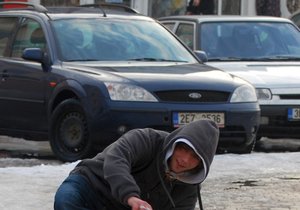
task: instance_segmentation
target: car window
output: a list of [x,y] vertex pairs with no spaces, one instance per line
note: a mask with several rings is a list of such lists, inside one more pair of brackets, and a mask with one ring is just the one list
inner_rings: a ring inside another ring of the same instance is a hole
[[200,27],[200,29],[199,34],[200,34],[198,43],[201,45],[199,49],[200,49],[206,52],[207,56],[210,57],[214,55],[217,49],[216,49],[218,41],[218,31],[217,33],[218,27],[214,24],[204,24],[204,25]]
[[176,32],[175,32],[176,34],[189,48],[194,49],[194,24],[184,23],[180,23],[177,28]]
[[281,38],[280,35],[281,34],[284,39],[282,39],[282,44],[281,48],[285,48],[286,45],[287,51],[286,55],[287,54],[291,55],[300,56],[300,41],[299,32],[297,29],[296,31],[293,25],[287,24],[286,26],[284,25],[278,27],[280,34],[275,34],[275,36],[277,39],[277,40]]
[[[291,24],[286,23],[252,22],[247,23],[232,22],[228,23],[216,23],[202,24],[201,29],[201,42],[200,48],[207,52],[208,58],[224,57],[245,58],[254,58],[270,56],[296,56],[300,57],[300,41],[299,30]],[[208,37],[206,31],[210,31]]]
[[5,48],[6,50],[9,38],[10,37],[12,36],[13,30],[14,29],[17,22],[17,18],[1,17],[0,20],[0,56],[4,56]]
[[168,23],[163,23],[164,25],[165,26],[172,31],[173,31],[175,24],[173,21],[172,23],[170,22]]
[[46,43],[46,42],[44,34],[42,29],[39,23],[34,20],[30,19],[26,19],[21,25],[18,30],[16,36],[14,43],[13,42],[12,57],[22,58],[21,57],[24,49],[27,48],[40,48],[45,51]]
[[54,21],[52,23],[58,44],[60,48],[62,60],[67,61],[93,60],[98,61],[124,61],[141,59],[150,60],[164,60],[184,62],[197,62],[193,56],[178,42],[174,36],[158,23],[150,21],[139,21],[111,19],[112,20],[84,19],[66,19]]

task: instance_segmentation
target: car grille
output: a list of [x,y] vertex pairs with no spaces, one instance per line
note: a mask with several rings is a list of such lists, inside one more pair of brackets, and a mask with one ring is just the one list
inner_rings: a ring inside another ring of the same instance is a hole
[[195,102],[199,103],[206,102],[227,102],[229,98],[230,93],[228,92],[214,91],[205,91],[199,90],[201,91],[189,90],[185,90],[181,91],[163,91],[155,92],[156,96],[162,101],[175,102]]
[[281,116],[278,116],[274,117],[269,117],[269,124],[267,125],[260,125],[260,127],[258,131],[258,135],[267,137],[272,138],[300,138],[300,121],[289,121],[288,122],[287,117]]
[[[244,127],[240,126],[227,126],[224,128],[220,128],[220,138],[219,145],[223,146],[234,145],[239,145],[244,144],[247,138],[247,133]],[[175,128],[167,126],[152,126],[152,128],[160,130],[164,130],[170,132],[174,131],[175,129]]]
[[269,116],[269,126],[276,126],[287,127],[287,128],[295,126],[298,127],[300,127],[300,121],[288,121],[286,116]]
[[291,100],[298,100],[299,99],[300,101],[300,94],[292,94],[288,95],[280,95],[280,99]]

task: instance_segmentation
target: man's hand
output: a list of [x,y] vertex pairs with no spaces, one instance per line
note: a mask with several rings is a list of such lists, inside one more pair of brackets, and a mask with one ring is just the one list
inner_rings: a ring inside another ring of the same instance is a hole
[[127,202],[128,204],[131,208],[131,210],[153,210],[150,204],[149,204],[145,201],[141,200],[140,198],[134,197],[130,197]]

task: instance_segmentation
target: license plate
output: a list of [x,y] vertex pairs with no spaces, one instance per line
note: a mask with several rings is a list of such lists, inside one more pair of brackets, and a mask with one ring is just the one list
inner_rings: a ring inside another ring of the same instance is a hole
[[173,115],[173,123],[174,127],[179,127],[186,124],[199,120],[204,119],[209,119],[214,121],[218,126],[222,128],[225,127],[225,115],[224,113],[214,112],[205,112],[201,113],[197,112],[198,113],[184,112],[174,112]]
[[291,121],[295,121],[300,120],[300,108],[289,108],[288,111],[288,120]]

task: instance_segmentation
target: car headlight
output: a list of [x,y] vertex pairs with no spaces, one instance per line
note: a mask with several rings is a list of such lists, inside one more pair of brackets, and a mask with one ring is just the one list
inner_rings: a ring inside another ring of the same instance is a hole
[[261,89],[256,89],[256,92],[258,100],[271,100],[272,98],[272,94],[270,90],[271,89],[263,88],[259,88]]
[[243,85],[239,87],[234,91],[230,101],[231,103],[244,102],[256,102],[257,100],[256,92],[254,87],[249,85]]
[[133,85],[126,84],[120,83],[106,82],[103,84],[105,84],[109,93],[111,100],[122,101],[134,101],[153,102],[158,102],[158,100],[150,93],[146,90],[140,87]]

